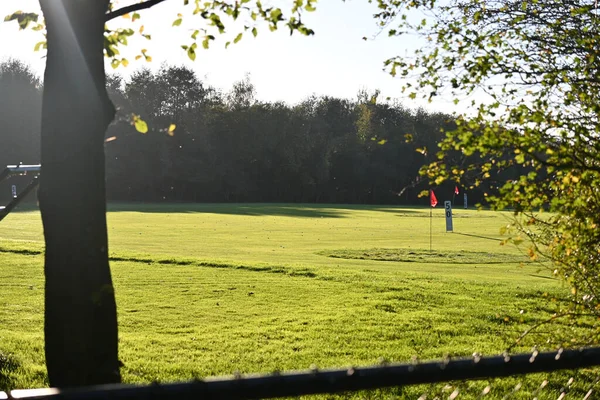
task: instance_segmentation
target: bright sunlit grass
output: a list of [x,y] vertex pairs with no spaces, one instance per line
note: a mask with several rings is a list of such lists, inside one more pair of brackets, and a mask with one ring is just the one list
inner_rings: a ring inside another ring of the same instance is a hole
[[[429,252],[429,210],[419,209],[364,206],[265,205],[113,205],[109,214],[112,266],[119,310],[120,348],[125,382],[179,381],[204,376],[309,368],[312,364],[324,368],[375,364],[382,360],[408,362],[415,355],[422,359],[472,355],[475,351],[491,356],[504,351],[527,326],[548,316],[549,307],[543,295],[561,297],[563,288],[538,265],[528,263],[521,250],[499,244],[499,230],[509,214],[455,210],[455,233],[444,233],[443,210],[434,210],[433,251]],[[0,286],[0,354],[12,355],[18,366],[5,373],[0,369],[0,385],[15,387],[38,387],[46,384],[43,363],[43,245],[38,212],[14,213],[0,224],[0,256],[2,268]],[[529,350],[534,336],[517,350]]]

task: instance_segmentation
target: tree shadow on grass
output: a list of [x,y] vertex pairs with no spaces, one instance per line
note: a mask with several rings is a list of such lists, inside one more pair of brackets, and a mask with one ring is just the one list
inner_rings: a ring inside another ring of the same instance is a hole
[[209,203],[171,203],[165,204],[153,203],[149,204],[139,203],[114,203],[108,205],[108,211],[115,212],[173,213],[203,213],[252,216],[279,216],[309,218],[343,218],[350,217],[352,211],[376,211],[406,214],[417,214],[421,212],[417,209],[410,209],[391,206],[358,205],[336,204],[294,204],[288,203],[284,204],[270,203]]
[[489,240],[497,241],[499,242],[503,240],[503,238],[501,237],[493,237],[478,235],[465,233],[459,232],[453,232],[453,234],[471,237]]
[[0,351],[0,391],[9,391],[15,387],[15,383],[13,380],[13,374],[20,368],[20,364],[18,360],[10,354],[6,355]]

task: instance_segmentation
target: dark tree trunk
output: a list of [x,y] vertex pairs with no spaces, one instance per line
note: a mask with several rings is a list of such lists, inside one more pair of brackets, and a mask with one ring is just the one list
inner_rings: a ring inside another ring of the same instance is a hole
[[114,116],[114,108],[106,93],[103,48],[104,17],[110,0],[39,0],[46,20],[48,50],[44,84],[41,143],[42,174],[38,193],[46,243],[45,262],[45,350],[50,386],[67,387],[120,382],[118,351],[116,305],[109,266],[106,222],[104,133]]

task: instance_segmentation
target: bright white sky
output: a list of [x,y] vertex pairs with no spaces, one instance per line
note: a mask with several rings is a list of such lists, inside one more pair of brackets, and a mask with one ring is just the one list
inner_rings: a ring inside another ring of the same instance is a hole
[[[179,45],[191,43],[190,34],[201,20],[187,15],[190,10],[182,7],[183,0],[168,0],[150,9],[140,12],[142,17],[135,26],[144,25],[146,33],[152,34],[152,40],[139,39],[123,50],[124,54],[131,62],[127,68],[120,67],[117,71],[125,75],[144,65],[157,70],[162,62],[178,65],[184,64],[194,69],[200,78],[211,85],[227,90],[234,81],[242,79],[248,72],[257,90],[259,99],[273,101],[282,100],[293,104],[313,94],[355,99],[359,89],[382,90],[381,98],[389,97],[401,99],[409,107],[423,106],[428,109],[449,112],[456,109],[449,100],[439,99],[431,104],[407,99],[401,92],[402,78],[393,78],[383,71],[383,61],[393,55],[409,55],[419,43],[415,38],[388,38],[384,33],[373,40],[363,41],[364,36],[371,38],[378,32],[373,15],[377,8],[366,0],[320,0],[316,12],[305,14],[303,20],[317,33],[313,36],[290,35],[283,29],[272,34],[264,25],[255,39],[249,31],[241,42],[224,49],[224,42],[232,39],[240,30],[230,23],[227,34],[217,38],[209,50],[199,49],[196,61],[192,63]],[[12,57],[26,61],[41,77],[44,66],[43,53],[33,51],[34,44],[43,39],[41,33],[17,31],[17,23],[0,23],[0,60]],[[0,5],[0,18],[16,10],[39,11],[38,0],[1,0]],[[146,48],[153,59],[151,63],[133,60],[141,48]],[[172,23],[183,10],[185,22],[179,27],[172,27]],[[129,21],[117,19],[110,26],[131,26]],[[120,1],[121,6],[132,1]],[[107,72],[113,70],[107,65]]]

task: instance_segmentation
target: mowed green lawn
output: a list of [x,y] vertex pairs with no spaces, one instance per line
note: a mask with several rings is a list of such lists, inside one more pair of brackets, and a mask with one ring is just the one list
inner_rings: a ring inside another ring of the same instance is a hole
[[[443,208],[433,210],[433,252],[429,252],[429,209],[366,206],[249,204],[207,205],[112,205],[108,216],[112,265],[119,313],[121,369],[125,382],[180,381],[198,377],[295,369],[344,367],[376,364],[384,360],[404,363],[416,355],[422,360],[454,356],[468,356],[476,352],[491,356],[502,352],[530,325],[548,317],[551,310],[546,298],[562,296],[565,289],[538,265],[529,263],[522,249],[500,245],[500,227],[506,224],[511,214],[457,209],[454,220],[455,233],[445,233]],[[43,237],[38,211],[13,213],[0,224],[0,354],[9,355],[11,366],[0,371],[0,387],[40,387],[46,385],[43,350]],[[515,350],[529,350],[539,336],[533,335]],[[417,393],[422,387],[406,392],[375,392],[382,396]]]

